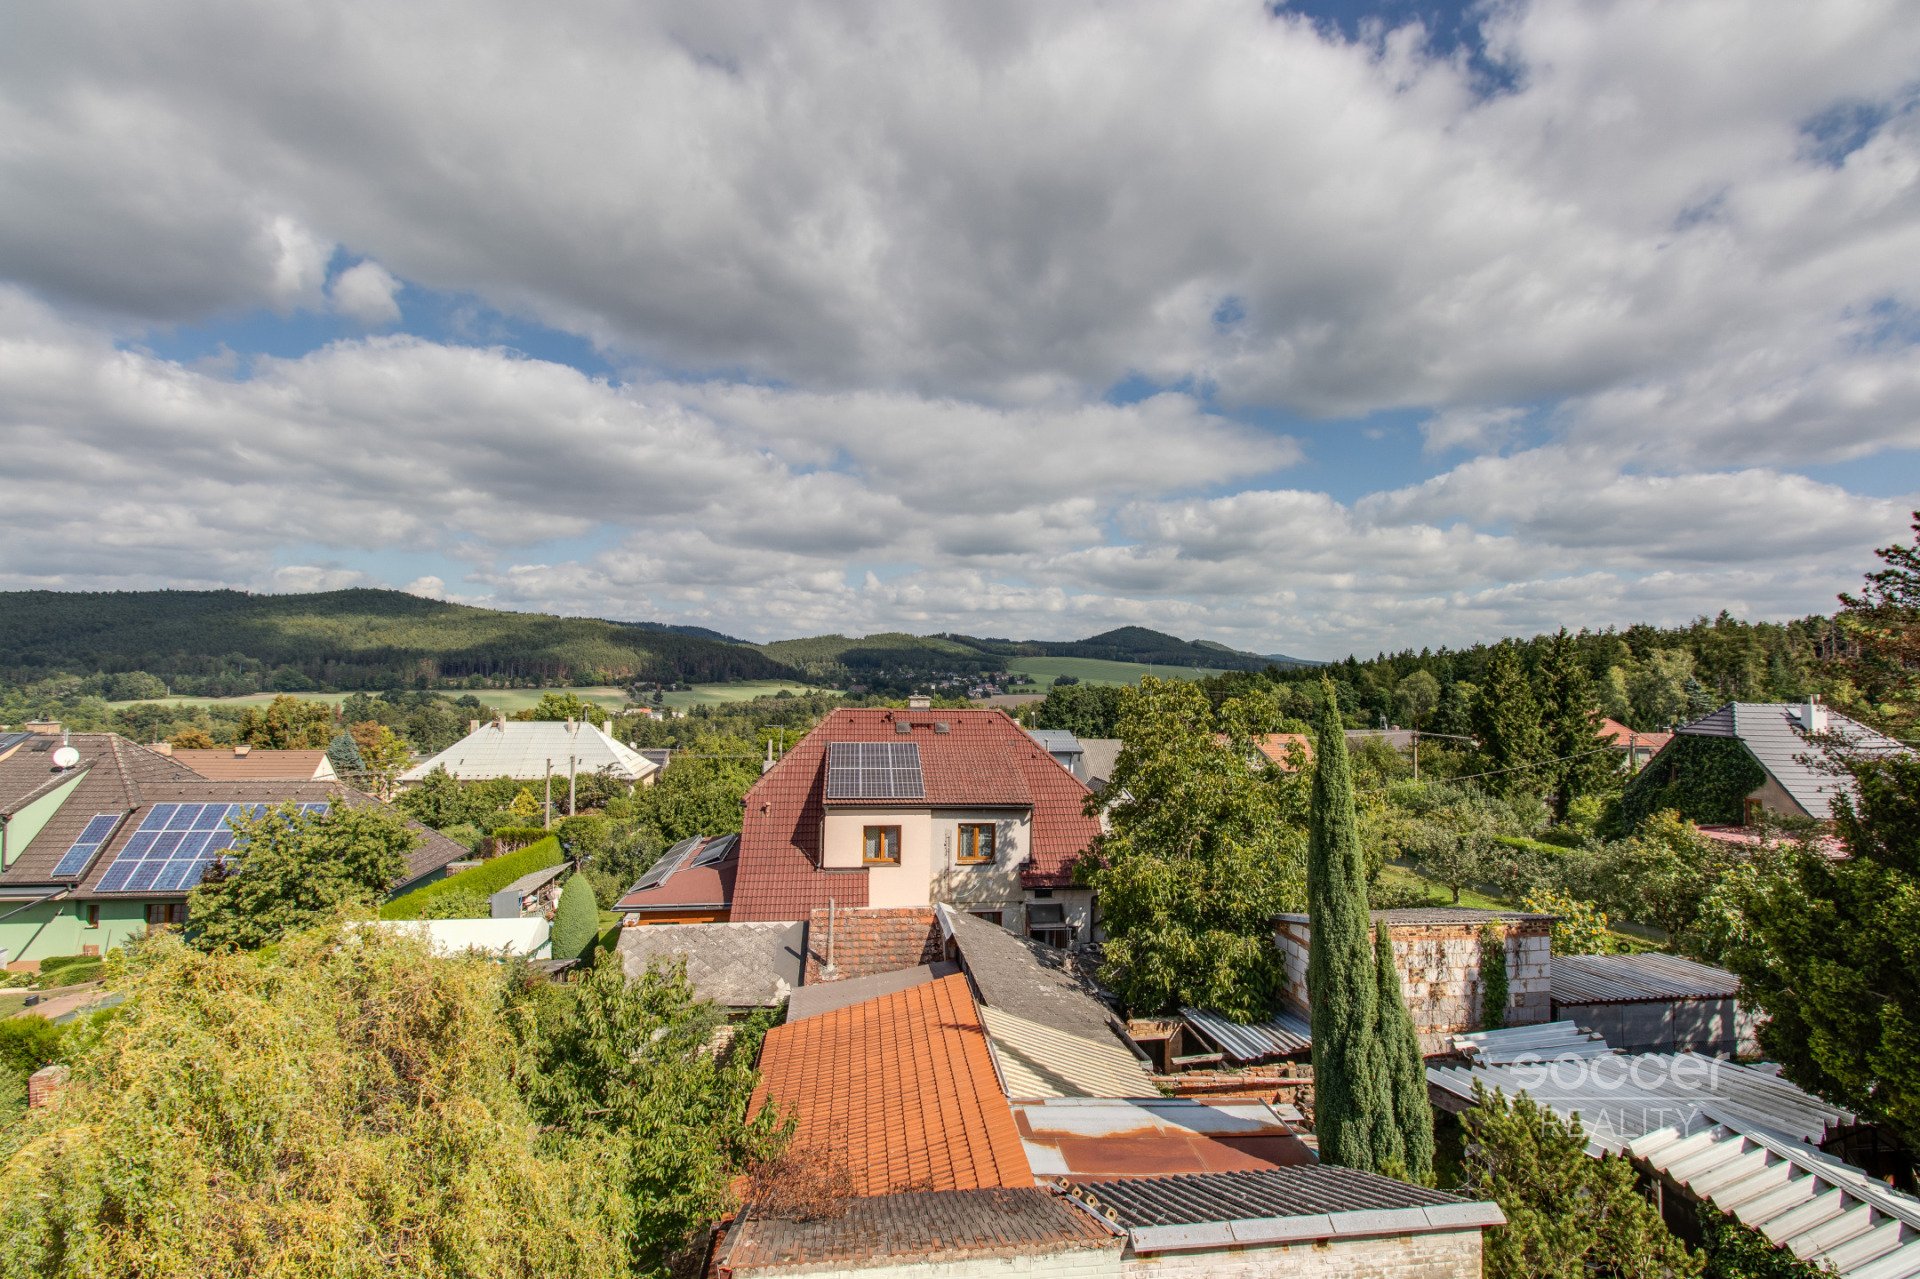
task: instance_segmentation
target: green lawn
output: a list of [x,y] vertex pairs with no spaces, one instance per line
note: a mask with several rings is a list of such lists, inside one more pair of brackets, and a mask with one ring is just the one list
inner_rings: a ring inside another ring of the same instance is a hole
[[1007,671],[1028,675],[1041,686],[1034,691],[1043,691],[1057,676],[1066,675],[1077,677],[1081,683],[1093,685],[1135,685],[1145,676],[1173,679],[1194,680],[1220,674],[1220,670],[1211,668],[1165,666],[1071,657],[1013,657],[1006,660]]
[[690,690],[672,691],[664,694],[664,705],[675,708],[691,708],[697,706],[712,706],[774,696],[784,690],[796,696],[835,691],[776,680],[755,680],[716,684],[694,685]]

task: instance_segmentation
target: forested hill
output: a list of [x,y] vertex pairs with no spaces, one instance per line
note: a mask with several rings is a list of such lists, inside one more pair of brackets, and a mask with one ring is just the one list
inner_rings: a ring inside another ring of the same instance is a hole
[[256,595],[238,591],[0,592],[0,679],[25,682],[55,673],[91,674],[145,671],[167,682],[176,693],[226,694],[260,689],[309,690],[457,685],[468,678],[510,684],[602,684],[640,680],[701,682],[791,677],[793,671],[754,647],[657,626],[491,610],[420,598],[399,591],[359,589],[300,595]]
[[759,646],[763,653],[814,678],[833,680],[957,672],[984,672],[1002,669],[1011,657],[1070,657],[1169,667],[1197,667],[1215,670],[1260,671],[1271,665],[1307,667],[1316,664],[1302,659],[1244,653],[1210,641],[1189,641],[1141,627],[1123,627],[1078,641],[1021,641],[946,633],[923,637],[905,633],[885,633],[859,637],[832,635],[778,641]]

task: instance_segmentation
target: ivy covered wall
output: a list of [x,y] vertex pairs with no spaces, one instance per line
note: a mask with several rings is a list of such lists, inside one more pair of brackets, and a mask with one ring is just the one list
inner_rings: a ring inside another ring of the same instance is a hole
[[1743,744],[1734,738],[1677,735],[1660,754],[1628,782],[1622,795],[1620,813],[1623,827],[1631,829],[1655,812],[1671,809],[1699,824],[1740,825],[1744,820],[1744,798],[1767,780],[1765,772]]

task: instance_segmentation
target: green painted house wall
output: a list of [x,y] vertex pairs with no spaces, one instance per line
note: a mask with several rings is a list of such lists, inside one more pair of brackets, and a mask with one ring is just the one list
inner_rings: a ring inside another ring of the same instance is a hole
[[87,769],[75,774],[70,780],[11,815],[0,829],[0,868],[11,865],[30,844],[87,774]]
[[[100,901],[93,903],[62,900],[32,906],[23,910],[0,902],[0,914],[7,914],[9,909],[18,910],[0,921],[0,950],[7,964],[84,953],[84,947],[97,946],[100,954],[146,933],[146,901]],[[98,926],[88,927],[87,918],[89,904],[99,907]]]

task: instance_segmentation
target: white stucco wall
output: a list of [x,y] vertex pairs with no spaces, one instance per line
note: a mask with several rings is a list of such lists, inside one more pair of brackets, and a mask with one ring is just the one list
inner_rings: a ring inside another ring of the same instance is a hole
[[[901,827],[901,860],[898,866],[868,866],[868,905],[872,907],[921,907],[942,901],[966,910],[1002,910],[1006,926],[1019,928],[1024,894],[1019,881],[1019,869],[1028,857],[1031,844],[1031,810],[981,809],[906,810],[877,807],[831,808],[824,816],[822,839],[822,865],[829,868],[862,868],[865,830],[870,825]],[[958,859],[960,825],[969,823],[991,823],[996,829],[996,856],[991,864],[962,864]]]

